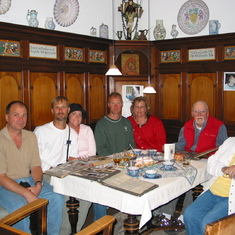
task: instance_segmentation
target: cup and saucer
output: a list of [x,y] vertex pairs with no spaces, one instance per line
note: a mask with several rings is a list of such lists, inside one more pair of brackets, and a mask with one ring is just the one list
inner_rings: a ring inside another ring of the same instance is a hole
[[165,161],[162,163],[163,165],[164,166],[160,167],[160,170],[165,171],[174,171],[178,169],[174,166],[174,162],[170,161]]
[[139,167],[134,166],[131,166],[127,167],[127,174],[130,176],[135,178],[139,176],[139,171],[140,171]]
[[143,178],[150,179],[157,179],[162,177],[162,175],[158,174],[157,170],[155,169],[149,169],[145,170],[145,175],[144,173]]

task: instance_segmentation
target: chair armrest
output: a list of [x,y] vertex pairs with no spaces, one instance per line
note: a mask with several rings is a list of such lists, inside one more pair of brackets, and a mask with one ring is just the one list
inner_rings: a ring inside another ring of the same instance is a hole
[[45,213],[46,215],[46,207],[48,203],[48,200],[46,199],[38,199],[34,201],[30,203],[29,203],[13,212],[4,217],[5,218],[0,219],[0,223],[11,225],[17,222],[35,212],[41,210],[42,210],[43,215]]
[[206,225],[205,235],[219,235],[230,234],[234,234],[235,215],[235,214],[231,214],[213,222]]
[[115,217],[108,215],[106,215],[91,224],[79,232],[74,235],[92,235],[96,234],[101,231],[103,231],[103,234],[106,235],[112,234],[113,224],[115,221]]

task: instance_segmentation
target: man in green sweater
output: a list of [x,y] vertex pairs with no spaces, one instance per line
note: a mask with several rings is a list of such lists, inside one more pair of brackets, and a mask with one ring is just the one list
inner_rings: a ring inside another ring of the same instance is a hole
[[[109,114],[105,116],[97,122],[95,129],[95,136],[97,151],[98,156],[106,156],[110,155],[114,153],[122,152],[126,149],[128,149],[130,144],[135,148],[135,144],[133,134],[133,130],[131,122],[126,118],[122,116],[122,111],[123,103],[122,96],[116,92],[112,92],[108,98],[108,102]],[[96,203],[92,206],[94,206],[99,218],[107,214],[107,207]]]
[[135,144],[133,136],[133,130],[131,122],[126,118],[122,116],[122,111],[123,103],[122,96],[116,92],[112,92],[108,98],[108,102],[109,114],[105,116],[97,122],[95,129],[95,137],[97,149],[97,154],[100,156],[105,156],[110,155],[114,153],[122,152],[126,149],[128,149],[130,144],[135,148]]

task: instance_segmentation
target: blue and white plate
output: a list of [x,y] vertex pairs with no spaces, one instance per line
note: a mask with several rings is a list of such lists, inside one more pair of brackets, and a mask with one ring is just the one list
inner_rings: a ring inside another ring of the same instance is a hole
[[176,171],[177,169],[177,167],[173,166],[171,170],[166,170],[164,166],[163,166],[159,168],[161,169],[159,170],[166,171]]
[[143,175],[144,178],[149,179],[157,179],[162,177],[162,175],[161,174],[157,174],[154,178],[150,178],[145,175]]

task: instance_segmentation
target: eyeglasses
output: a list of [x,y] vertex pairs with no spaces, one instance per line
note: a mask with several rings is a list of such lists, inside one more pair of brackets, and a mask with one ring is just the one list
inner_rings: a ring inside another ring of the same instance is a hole
[[203,114],[202,115],[206,113],[206,110],[194,110],[193,112],[195,115],[199,114]]

